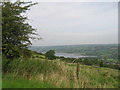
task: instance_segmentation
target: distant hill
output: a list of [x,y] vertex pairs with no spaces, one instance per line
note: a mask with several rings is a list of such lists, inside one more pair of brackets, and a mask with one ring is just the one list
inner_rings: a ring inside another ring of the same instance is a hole
[[82,45],[70,45],[56,46],[33,46],[28,49],[30,49],[34,51],[41,52],[47,52],[49,50],[54,50],[58,53],[77,53],[83,55],[91,55],[100,57],[104,58],[108,58],[117,59],[118,57],[118,45],[116,44],[86,44]]

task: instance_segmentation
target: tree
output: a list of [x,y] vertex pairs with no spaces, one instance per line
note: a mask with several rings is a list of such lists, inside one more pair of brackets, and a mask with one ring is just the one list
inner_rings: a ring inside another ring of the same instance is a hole
[[99,66],[102,67],[104,66],[103,61],[100,61]]
[[11,59],[22,56],[26,50],[28,54],[29,53],[28,46],[32,45],[31,44],[30,38],[31,39],[39,39],[32,36],[34,35],[38,35],[36,33],[36,30],[32,28],[33,27],[29,25],[27,21],[28,19],[27,17],[22,14],[25,13],[28,9],[29,11],[29,7],[31,7],[31,6],[36,4],[37,3],[27,2],[17,2],[13,3],[9,2],[3,2],[2,5],[2,51],[5,56],[10,59]]
[[51,59],[52,60],[56,58],[55,55],[55,51],[54,50],[50,50],[45,53],[45,56],[47,59]]

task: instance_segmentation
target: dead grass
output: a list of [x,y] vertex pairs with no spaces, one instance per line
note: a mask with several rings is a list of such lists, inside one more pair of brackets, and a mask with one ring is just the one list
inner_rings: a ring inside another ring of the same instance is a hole
[[63,62],[58,61],[57,60],[56,65],[59,65],[60,71],[54,72],[50,74],[45,74],[47,75],[42,74],[38,75],[37,78],[38,79],[42,81],[48,81],[48,82],[53,84],[55,86],[59,88],[113,88],[117,87],[117,82],[115,78],[117,78],[118,74],[117,73],[118,71],[117,70],[102,68],[97,68],[89,66],[84,65],[80,65],[79,78],[79,80],[77,79],[76,74],[76,65],[70,66]]

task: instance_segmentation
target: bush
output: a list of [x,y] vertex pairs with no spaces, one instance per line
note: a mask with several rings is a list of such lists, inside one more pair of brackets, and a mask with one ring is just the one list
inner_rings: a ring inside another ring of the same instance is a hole
[[105,66],[103,64],[103,62],[102,60],[99,64],[100,68],[101,67]]
[[46,58],[51,60],[56,59],[55,54],[54,56],[55,52],[54,50],[50,50],[46,52],[45,55]]

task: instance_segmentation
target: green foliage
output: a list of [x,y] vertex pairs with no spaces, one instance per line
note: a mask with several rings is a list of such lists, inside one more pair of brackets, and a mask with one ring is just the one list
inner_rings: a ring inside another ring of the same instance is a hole
[[[57,60],[42,60],[42,58],[34,57],[36,58],[23,58],[15,59],[9,63],[10,64],[6,67],[7,73],[3,73],[3,86],[4,88],[8,87],[17,88],[38,88],[42,87],[43,88],[56,88],[54,87],[61,88],[117,88],[118,86],[118,70],[106,68],[100,67],[102,68],[89,66],[88,65],[84,65],[80,64],[79,67],[79,76],[78,74],[79,80],[75,80],[77,79],[76,70],[76,63],[68,63]],[[7,58],[3,58],[3,68],[7,62],[8,61]],[[35,56],[36,55],[41,56],[39,53],[33,52]],[[77,61],[77,58],[75,62],[79,62],[79,59]],[[82,59],[80,60],[81,62],[82,60]],[[42,56],[44,56],[43,54]]]
[[70,63],[78,63],[88,65],[95,66],[99,67],[97,66],[104,67],[111,68],[120,70],[120,66],[119,68],[120,62],[107,62],[104,60],[102,60],[98,58],[76,58],[78,59],[74,58],[68,58],[60,57],[56,57],[62,61],[64,61]]
[[101,61],[99,65],[101,67],[103,67],[103,61]]
[[54,50],[50,50],[45,53],[46,58],[50,59],[51,60],[55,59],[56,58],[55,55],[55,51]]
[[77,53],[81,55],[92,56],[97,56],[104,59],[112,59],[117,60],[118,58],[118,53],[119,55],[118,50],[118,45],[116,44],[88,44],[84,45],[70,45],[56,46],[50,46],[40,47],[34,46],[29,49],[37,51],[45,52],[51,49],[52,49],[59,53],[59,52],[62,53]]
[[[4,88],[40,88],[76,88],[118,88],[118,80],[119,73],[118,75],[118,70],[117,70],[106,68],[93,67],[86,65],[80,65],[79,76],[78,74],[79,80],[76,80],[76,64],[66,63],[61,63],[61,61],[58,61],[56,62],[52,60],[50,62],[49,60],[47,64],[42,62],[38,62],[41,63],[40,66],[42,65],[42,68],[45,64],[45,66],[49,66],[49,67],[38,69],[39,65],[37,67],[37,63],[35,64],[36,60],[26,60],[26,64],[17,66],[17,62],[16,65],[16,67],[14,67],[15,69],[14,68],[10,74],[10,72],[8,73],[3,74],[3,84],[2,84]],[[35,73],[35,69],[37,69],[38,73]],[[32,69],[30,68],[33,67],[33,66],[37,68]],[[31,74],[31,77],[29,78],[27,76]],[[48,68],[53,68],[54,67],[56,68],[52,69],[50,69]],[[15,62],[14,64],[10,64],[15,66]],[[31,69],[31,73],[28,71]],[[13,70],[17,70],[16,72],[14,71],[13,73]],[[53,64],[51,66],[51,63],[55,63]],[[42,79],[45,77],[47,79]],[[21,61],[22,63],[19,64],[23,64],[23,62]],[[25,60],[23,60],[24,62],[25,64]],[[29,65],[27,64],[28,62],[29,64]],[[62,69],[59,68],[63,67],[62,68]],[[18,61],[20,60],[15,60]],[[33,63],[34,65],[31,64]],[[27,65],[29,66],[24,66]],[[44,69],[43,71],[41,70]],[[58,66],[56,67],[54,66]],[[60,73],[61,71],[61,75]],[[18,69],[19,68],[21,69]],[[34,73],[36,74],[33,74]]]
[[47,73],[45,72],[52,73],[53,70],[54,72],[62,68],[58,67],[60,66],[55,63],[57,62],[53,62],[44,60],[45,61],[38,59],[40,60],[38,60],[31,58],[32,59],[28,58],[21,58],[12,60],[8,65],[7,63],[11,60],[9,60],[5,58],[3,58],[3,66],[2,64],[3,68],[3,72],[15,73],[23,76],[26,75],[36,75],[41,73],[45,73],[43,74]]
[[13,58],[22,56],[24,51],[27,52],[28,52],[27,48],[30,44],[31,45],[30,39],[36,38],[31,35],[35,35],[35,29],[31,28],[33,27],[31,26],[27,23],[27,17],[22,14],[25,13],[28,9],[29,11],[29,7],[32,7],[30,6],[35,5],[35,3],[29,2],[17,2],[13,3],[9,2],[3,2],[2,5],[2,51],[4,55],[8,58],[13,59]]
[[39,82],[41,81],[34,79],[36,78],[33,78],[30,80],[19,75],[16,75],[16,76],[12,74],[6,74],[5,76],[4,74],[3,81],[3,88],[52,88],[56,86],[54,86],[49,83],[44,81],[45,82]]

